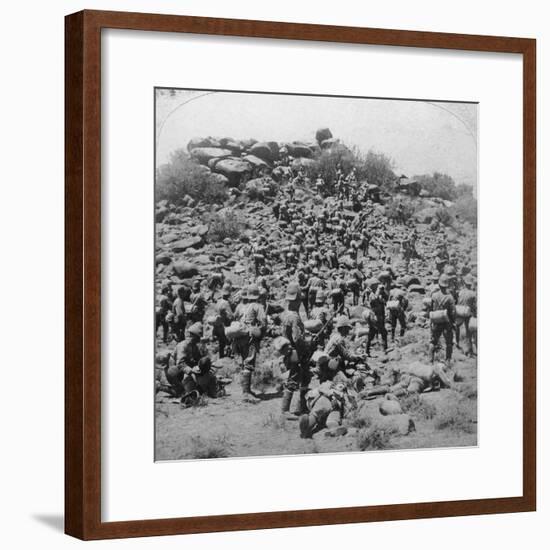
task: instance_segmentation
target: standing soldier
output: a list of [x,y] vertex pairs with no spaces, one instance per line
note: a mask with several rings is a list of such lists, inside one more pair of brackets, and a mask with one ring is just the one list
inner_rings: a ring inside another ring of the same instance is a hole
[[385,308],[388,296],[385,290],[385,286],[381,283],[375,292],[370,296],[369,304],[370,306],[370,311],[367,319],[369,327],[366,350],[367,356],[370,356],[370,349],[375,336],[380,335],[382,339],[384,352],[386,352],[388,347],[387,336],[387,331],[385,325]]
[[458,294],[457,314],[456,333],[456,343],[459,348],[460,337],[459,312],[460,310],[462,313],[462,318],[464,323],[467,342],[467,347],[466,354],[471,356],[473,353],[472,338],[472,334],[469,327],[471,317],[477,317],[477,299],[475,291],[472,289],[473,285],[473,277],[468,274],[464,279],[464,288],[461,289]]
[[326,298],[326,292],[322,289],[318,289],[315,298],[315,304],[311,312],[311,319],[321,321],[324,328],[317,335],[317,343],[320,347],[324,347],[327,336],[331,334],[332,330],[332,322],[329,322],[331,315],[329,308],[325,306]]
[[189,311],[189,317],[191,321],[195,323],[198,322],[202,323],[207,304],[207,301],[203,294],[201,290],[201,284],[199,280],[195,280],[193,283],[190,298],[191,305]]
[[305,398],[310,380],[310,375],[308,366],[309,350],[305,338],[305,330],[299,311],[302,298],[300,287],[297,283],[290,283],[287,288],[286,296],[287,308],[281,315],[281,326],[282,338],[289,344],[284,344],[279,341],[279,349],[288,370],[288,376],[284,386],[281,411],[284,415],[288,415],[292,398],[294,392],[299,391],[299,414],[303,414],[307,409]]
[[433,363],[435,359],[435,352],[442,334],[444,336],[446,347],[446,366],[450,367],[452,357],[453,337],[453,328],[455,320],[455,301],[448,289],[449,285],[449,279],[444,273],[439,280],[439,289],[432,294],[432,311],[430,315],[431,325],[431,343],[430,348],[431,362]]
[[404,336],[406,328],[406,319],[405,315],[408,305],[408,300],[406,295],[405,284],[401,281],[399,281],[396,287],[391,290],[387,304],[390,316],[391,334],[392,342],[395,342],[395,334],[397,323],[399,320],[400,328],[400,337]]
[[298,273],[298,282],[300,289],[301,301],[304,307],[307,316],[309,316],[309,282],[305,271],[301,270]]
[[228,300],[231,294],[231,289],[229,285],[224,285],[221,292],[221,298],[215,303],[216,319],[213,329],[213,337],[218,340],[219,350],[219,358],[225,357],[229,342],[225,334],[225,328],[229,326],[233,319],[233,312],[229,301]]
[[187,322],[187,318],[184,301],[190,290],[183,286],[177,289],[177,297],[172,306],[173,318],[173,324],[174,334],[177,342],[184,341],[185,330]]
[[171,310],[172,305],[170,300],[166,293],[162,293],[159,298],[158,306],[156,312],[156,317],[155,330],[158,331],[159,326],[162,326],[163,332],[163,342],[166,343],[168,342],[169,322],[167,317]]
[[252,284],[248,287],[247,296],[248,302],[243,310],[242,321],[246,328],[248,333],[247,355],[244,361],[243,369],[241,375],[241,385],[244,399],[250,402],[258,402],[251,390],[251,377],[256,365],[256,361],[260,350],[260,343],[267,327],[267,320],[264,307],[259,302],[260,292],[257,285]]
[[343,278],[339,272],[331,283],[331,295],[333,304],[333,308],[335,313],[340,312],[343,310],[345,303],[346,284]]
[[349,275],[351,276],[347,282],[348,289],[352,292],[353,304],[354,306],[359,304],[359,299],[361,294],[363,283],[364,275],[358,267],[356,261],[352,261]]

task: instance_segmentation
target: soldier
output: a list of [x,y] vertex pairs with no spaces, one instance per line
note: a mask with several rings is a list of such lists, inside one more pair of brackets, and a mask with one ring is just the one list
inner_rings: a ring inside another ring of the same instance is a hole
[[307,404],[309,412],[302,415],[299,422],[300,436],[307,439],[311,438],[314,433],[326,427],[330,431],[336,431],[341,424],[344,416],[349,408],[351,408],[351,402],[347,395],[346,386],[341,383],[337,383],[326,381],[317,388],[308,393],[307,398]]
[[259,302],[260,292],[257,285],[253,284],[248,286],[247,297],[248,302],[243,310],[242,321],[247,329],[248,335],[248,341],[246,347],[247,354],[243,364],[243,369],[241,373],[241,385],[244,399],[250,402],[258,402],[251,390],[251,377],[256,365],[256,361],[260,350],[260,342],[265,333],[267,326],[267,320],[264,307]]
[[177,297],[172,306],[173,318],[173,328],[175,337],[177,342],[183,341],[187,322],[187,316],[184,302],[189,293],[188,289],[182,286],[177,289]]
[[223,286],[224,282],[224,276],[222,267],[218,258],[217,258],[209,278],[208,286],[211,291],[213,297],[215,292],[218,288]]
[[395,274],[392,269],[390,265],[385,264],[382,269],[378,276],[378,280],[383,284],[387,293],[389,293],[393,279],[395,279]]
[[445,266],[449,260],[449,255],[445,243],[441,243],[438,247],[435,256],[435,265],[437,270],[439,274],[442,274]]
[[431,339],[430,352],[431,362],[433,363],[435,359],[435,352],[442,334],[444,336],[446,347],[446,365],[450,367],[452,357],[453,337],[453,328],[455,320],[455,302],[448,290],[449,284],[449,279],[444,273],[439,280],[439,289],[432,294],[432,311],[430,315],[431,323]]
[[367,318],[369,329],[367,340],[367,345],[366,350],[367,356],[370,356],[370,351],[372,342],[377,335],[380,335],[382,339],[384,352],[386,352],[388,347],[387,336],[387,331],[385,325],[385,308],[388,296],[387,296],[384,284],[379,284],[377,290],[369,298],[370,311]]
[[191,303],[189,311],[189,316],[190,320],[194,323],[198,322],[202,323],[207,304],[207,301],[203,294],[201,290],[201,284],[199,280],[194,280],[192,287],[192,291],[189,298]]
[[[472,276],[468,274],[463,280],[464,287],[459,291],[457,305],[465,309],[465,315],[462,317],[464,324],[467,342],[466,354],[470,356],[473,354],[472,334],[469,327],[471,317],[477,317],[477,297],[475,291],[472,289],[474,281]],[[457,314],[456,331],[456,341],[457,347],[460,347],[460,322]]]
[[362,272],[358,269],[357,262],[353,261],[351,264],[350,273],[349,272],[350,277],[347,283],[347,287],[352,293],[353,306],[358,305],[362,289],[363,281],[364,277]]
[[400,327],[400,337],[404,336],[407,327],[405,313],[408,306],[408,300],[406,294],[406,285],[401,281],[399,281],[396,287],[390,291],[388,303],[387,302],[390,317],[391,333],[392,342],[395,342],[395,333],[398,320],[399,321]]
[[324,347],[328,335],[332,334],[333,325],[331,319],[331,314],[329,309],[326,305],[326,292],[322,289],[318,289],[315,296],[315,303],[310,316],[311,319],[321,321],[324,328],[317,335],[317,343],[320,347]]
[[331,289],[330,293],[332,298],[334,313],[340,312],[343,310],[345,303],[345,295],[347,290],[345,281],[339,272],[331,283]]
[[233,312],[229,301],[228,301],[231,294],[231,289],[229,285],[224,285],[221,292],[221,298],[215,303],[216,319],[213,328],[213,336],[218,342],[218,352],[219,358],[225,357],[229,342],[225,334],[225,327],[228,327],[231,323],[233,319]]
[[[184,397],[197,389],[196,384],[196,379],[191,375],[207,374],[210,370],[209,358],[199,346],[200,340],[203,334],[203,327],[201,323],[195,323],[188,329],[188,337],[177,343],[173,356],[173,364],[166,367],[165,372],[166,378],[169,383],[174,394],[178,397],[183,395]],[[208,392],[210,388],[209,381],[209,376],[202,380],[204,389]]]
[[298,274],[298,283],[300,288],[301,302],[303,304],[307,317],[309,314],[309,297],[308,299],[309,291],[309,282],[305,271],[301,270]]
[[281,335],[288,343],[287,350],[280,341],[279,347],[282,352],[288,372],[288,376],[284,386],[281,408],[283,415],[288,415],[292,397],[294,392],[299,391],[299,415],[306,411],[305,396],[308,390],[310,375],[308,366],[309,356],[309,348],[306,342],[304,325],[300,316],[299,310],[302,299],[300,287],[297,283],[289,283],[286,293],[287,308],[281,315]]
[[169,327],[168,314],[171,312],[172,304],[168,296],[164,293],[162,293],[159,298],[159,302],[156,311],[155,328],[157,332],[160,325],[162,326],[163,332],[163,342],[166,343],[168,342]]
[[354,364],[365,359],[365,354],[355,354],[351,348],[351,342],[349,338],[349,333],[353,327],[347,316],[341,314],[336,320],[335,326],[336,330],[330,337],[324,351],[329,356],[329,368],[334,371],[345,370],[348,364]]

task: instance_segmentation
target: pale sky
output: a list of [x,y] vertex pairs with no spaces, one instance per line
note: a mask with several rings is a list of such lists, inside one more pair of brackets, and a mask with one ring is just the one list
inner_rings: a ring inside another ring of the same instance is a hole
[[413,101],[247,93],[194,91],[177,90],[174,96],[157,93],[156,115],[157,165],[165,163],[174,149],[185,148],[190,138],[207,136],[230,137],[237,139],[254,138],[258,140],[289,141],[299,140],[314,141],[316,129],[329,126],[334,137],[365,152],[372,149],[394,158],[397,172],[409,176],[437,171],[449,174],[458,183],[477,184],[477,104]]

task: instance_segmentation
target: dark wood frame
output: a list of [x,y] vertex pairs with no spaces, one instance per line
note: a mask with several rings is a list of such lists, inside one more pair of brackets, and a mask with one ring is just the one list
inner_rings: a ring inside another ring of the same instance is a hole
[[[96,539],[334,524],[531,511],[536,509],[536,354],[536,189],[536,41],[531,39],[313,25],[288,23],[115,12],[83,11],[65,17],[66,132],[65,303],[65,433],[65,532],[81,539]],[[100,155],[101,81],[100,37],[102,28],[335,42],[510,53],[523,55],[523,150],[524,174],[523,243],[524,247],[523,412],[523,495],[518,497],[340,508],[114,522],[102,522],[100,509],[101,489],[101,378],[100,374],[101,326],[101,159]]]

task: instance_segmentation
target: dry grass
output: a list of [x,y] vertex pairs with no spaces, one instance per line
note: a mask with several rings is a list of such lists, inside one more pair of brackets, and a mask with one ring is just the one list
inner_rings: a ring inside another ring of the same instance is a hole
[[199,435],[190,438],[190,449],[188,454],[189,458],[200,459],[225,458],[230,456],[230,451],[231,445],[228,437],[225,433],[211,438],[207,438]]
[[362,429],[357,433],[356,440],[358,448],[362,451],[373,450],[381,450],[391,448],[391,442],[392,436],[397,432],[394,428],[378,426],[375,422],[369,427]]
[[283,416],[279,414],[274,413],[270,413],[263,418],[262,425],[265,427],[271,428],[275,430],[281,430],[288,431],[288,425]]
[[458,432],[471,433],[475,433],[477,429],[477,424],[471,402],[466,398],[460,398],[454,401],[450,399],[445,408],[437,412],[434,418],[434,427],[438,430],[442,430],[449,429]]
[[283,381],[280,367],[277,361],[262,361],[260,365],[253,371],[252,384],[254,389],[261,392],[280,387]]
[[417,394],[412,394],[403,398],[400,402],[403,412],[415,417],[430,420],[434,418],[437,414],[437,409],[433,404],[428,402],[421,396]]

